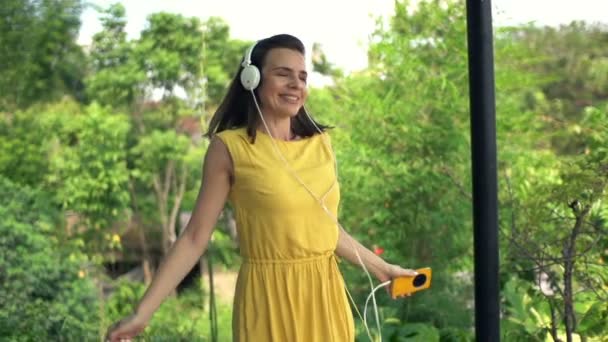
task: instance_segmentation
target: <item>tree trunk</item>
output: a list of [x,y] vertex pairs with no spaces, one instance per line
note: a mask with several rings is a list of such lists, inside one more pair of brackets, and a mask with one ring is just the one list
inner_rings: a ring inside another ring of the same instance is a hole
[[[201,285],[205,285],[205,275],[208,273],[206,253],[204,254],[203,254],[199,260],[199,265],[200,279]],[[201,287],[202,297],[202,305],[203,311],[206,306],[205,303],[206,299],[204,291],[203,291]]]
[[163,255],[167,255],[172,243],[169,236],[170,227],[169,226],[169,219],[167,211],[168,201],[171,184],[171,179],[174,173],[174,162],[170,161],[167,165],[164,171],[164,178],[161,185],[161,176],[157,174],[153,176],[153,184],[157,201],[157,205],[159,216],[161,222],[162,236],[162,243]]
[[[174,161],[169,161],[165,169],[164,179],[161,185],[160,175],[155,175],[153,179],[153,183],[157,200],[157,205],[161,222],[163,235],[163,255],[167,255],[171,247],[177,238],[176,229],[176,223],[177,217],[185,191],[187,176],[187,166],[183,166],[178,178],[176,174],[176,167]],[[173,205],[169,212],[169,197],[172,192],[173,196]]]
[[208,249],[207,263],[208,267],[209,281],[209,314],[210,320],[211,342],[218,342],[217,321],[217,314],[215,298],[215,291],[213,273],[213,263],[211,251],[212,250]]
[[551,317],[551,328],[550,332],[552,337],[555,342],[563,342],[559,338],[557,332],[557,321],[556,310],[554,302],[550,298],[549,302]]
[[139,230],[139,238],[142,251],[142,267],[144,278],[144,282],[146,286],[150,284],[152,279],[153,274],[151,269],[150,262],[150,257],[145,236],[143,229],[140,225]]
[[236,225],[236,222],[233,211],[227,207],[226,207],[224,211],[226,226],[226,228],[233,242],[238,246],[238,233]]
[[564,265],[565,269],[564,274],[564,320],[566,331],[567,342],[572,342],[572,334],[575,328],[575,319],[573,307],[572,277],[572,271],[574,264],[574,262],[568,258],[566,253],[565,258],[566,260]]
[[565,241],[563,250],[564,266],[564,320],[566,331],[567,342],[572,342],[572,335],[576,330],[576,318],[573,306],[574,300],[574,295],[572,285],[573,272],[576,259],[576,242],[584,223],[584,219],[590,210],[590,206],[588,205],[581,209],[580,203],[576,200],[569,204],[576,219],[575,223],[569,238]]
[[[182,169],[178,179],[173,171],[174,176],[171,182],[174,185],[172,186],[174,195],[173,202],[173,206],[169,214],[167,223],[168,225],[167,230],[169,243],[170,243],[169,247],[173,245],[177,238],[176,228],[177,218],[183,197],[185,193],[186,182],[187,178],[187,170],[185,166]],[[165,206],[166,209],[168,207],[168,203]]]
[[[144,278],[144,282],[146,286],[150,284],[152,279],[153,273],[151,269],[149,252],[144,230],[144,229],[138,219],[135,227],[138,231],[139,242],[142,253],[142,267]],[[136,195],[133,187],[133,183],[129,180],[129,190],[135,213],[133,217],[138,218],[140,212]]]

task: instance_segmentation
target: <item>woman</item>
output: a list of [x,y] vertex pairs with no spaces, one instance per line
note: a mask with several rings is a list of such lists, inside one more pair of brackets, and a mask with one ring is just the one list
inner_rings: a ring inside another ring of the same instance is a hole
[[243,259],[237,282],[233,310],[233,341],[354,341],[354,324],[345,289],[334,255],[340,256],[369,270],[381,283],[399,276],[413,276],[416,272],[387,263],[353,239],[336,221],[340,193],[334,166],[335,160],[325,127],[314,122],[305,111],[304,104],[307,97],[307,77],[303,44],[295,36],[278,35],[260,41],[250,48],[222,103],[212,119],[207,134],[211,140],[204,162],[202,183],[193,215],[184,232],[173,246],[133,314],[110,327],[106,339],[113,341],[129,340],[142,331],[165,297],[172,291],[205,251],[217,219],[227,200],[231,201],[235,209],[241,254]]

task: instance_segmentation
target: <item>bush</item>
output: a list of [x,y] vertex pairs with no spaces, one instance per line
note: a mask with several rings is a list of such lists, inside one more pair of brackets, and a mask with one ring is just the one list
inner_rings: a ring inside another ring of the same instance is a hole
[[[195,341],[196,342],[211,341],[211,334],[208,305],[208,298],[205,290],[199,285],[186,290],[177,296],[168,298],[154,315],[148,326],[138,340],[140,341],[163,342]],[[131,313],[145,291],[145,286],[141,283],[121,281],[106,303],[106,314],[112,321],[116,321]],[[218,341],[232,341],[231,320],[232,309],[230,305],[218,302],[217,309]]]
[[0,281],[2,288],[0,295],[0,335],[11,341],[71,341],[94,340],[98,339],[98,311],[90,309],[99,306],[94,284],[87,276],[86,265],[87,259],[76,247],[60,245],[52,231],[59,224],[58,211],[51,206],[49,196],[43,192],[19,186],[0,176]]

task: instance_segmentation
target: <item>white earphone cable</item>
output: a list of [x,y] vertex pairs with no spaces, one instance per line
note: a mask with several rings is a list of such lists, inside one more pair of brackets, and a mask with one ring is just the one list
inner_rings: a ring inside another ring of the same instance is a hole
[[[375,293],[378,289],[386,286],[390,284],[390,281],[383,283],[374,288],[373,280],[369,273],[360,256],[356,247],[353,242],[349,240],[355,251],[358,259],[368,278],[372,290],[369,295],[367,299],[364,307],[363,320],[364,325],[367,330],[369,335],[369,329],[367,323],[367,314],[366,316],[367,306],[370,298],[372,298],[376,323],[380,341],[382,341],[381,328],[376,299]],[[337,182],[338,176],[337,157],[333,154],[331,146],[328,146],[323,135],[322,136],[323,140],[326,147],[332,155],[334,161],[336,180]],[[309,114],[305,106],[303,106],[304,112],[308,118],[310,122],[314,125],[318,132],[323,133]],[[352,298],[348,289],[345,284],[346,290],[354,305],[356,308],[356,304]],[[341,225],[335,218],[335,220],[341,229],[345,229]],[[357,308],[358,315],[361,316]]]
[[[337,218],[327,207],[325,203],[326,198],[336,185],[338,181],[338,174],[337,159],[331,147],[327,142],[322,130],[316,124],[309,114],[305,107],[303,107],[305,113],[318,132],[320,133],[324,145],[328,150],[334,161],[335,175],[334,181],[327,192],[320,198],[308,187],[291,167],[286,159],[280,151],[270,130],[266,123],[253,90],[250,90],[253,99],[263,124],[270,138],[273,148],[285,165],[288,170],[294,177],[304,188],[318,203],[324,211],[336,224],[341,229],[346,231],[339,222]],[[381,328],[377,305],[375,296],[375,292],[380,288],[390,284],[390,281],[381,284],[375,288],[372,278],[363,261],[355,245],[352,240],[348,239],[356,255],[358,260],[366,274],[369,281],[370,287],[372,290],[366,301],[364,313],[362,317],[345,283],[345,287],[346,291],[357,313],[362,320],[370,341],[373,341],[365,316],[369,299],[372,298],[376,322],[380,341],[382,341]]]
[[[391,281],[387,281],[385,282],[380,284],[373,289],[368,296],[365,303],[363,316],[364,324],[367,325],[367,308],[370,298],[374,298],[375,301],[375,292],[380,289],[391,284]],[[376,312],[376,319],[378,322],[378,315],[376,307],[375,306]],[[376,305],[374,301],[374,306]]]

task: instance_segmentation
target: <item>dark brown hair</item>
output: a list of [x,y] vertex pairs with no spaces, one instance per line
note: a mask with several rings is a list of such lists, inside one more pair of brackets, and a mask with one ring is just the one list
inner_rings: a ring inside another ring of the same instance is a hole
[[[243,68],[240,64],[238,69],[230,84],[227,92],[220,105],[214,114],[210,121],[208,130],[205,136],[211,137],[215,134],[225,130],[246,127],[248,135],[253,143],[256,137],[256,129],[259,122],[258,114],[251,93],[244,88],[240,81],[240,74]],[[285,48],[293,50],[305,55],[305,48],[302,42],[296,37],[286,34],[280,34],[261,40],[257,42],[251,56],[251,64],[256,66],[261,70],[266,57],[269,51],[276,48]],[[314,125],[308,118],[302,107],[291,121],[291,127],[295,134],[301,137],[307,137],[312,136],[318,132]],[[321,131],[325,131],[329,127],[318,123],[314,121]],[[256,90],[261,87],[263,80],[263,76],[259,84],[254,93],[259,102],[259,96]]]

